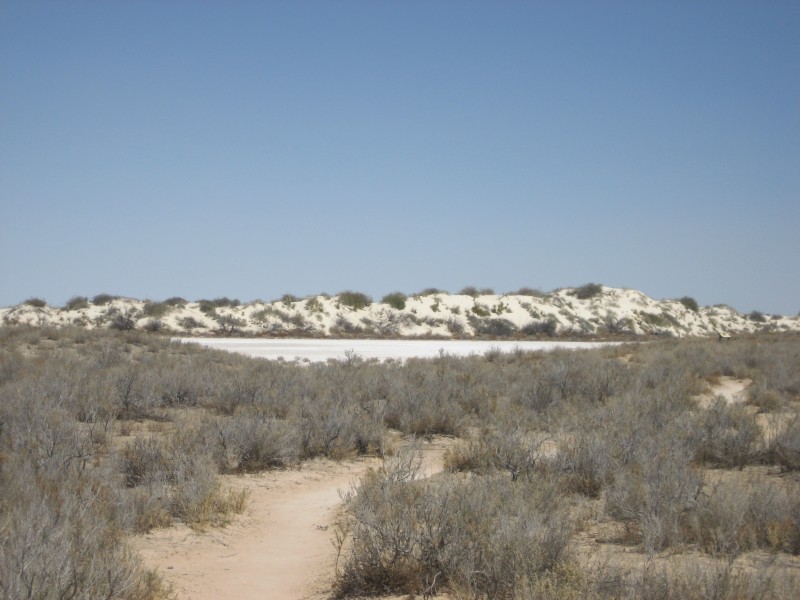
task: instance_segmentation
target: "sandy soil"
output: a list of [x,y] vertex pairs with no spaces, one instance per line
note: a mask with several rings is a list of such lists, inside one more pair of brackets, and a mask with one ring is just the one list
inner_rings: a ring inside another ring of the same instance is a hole
[[[167,582],[173,586],[179,600],[209,600],[222,598],[253,599],[323,599],[330,590],[335,564],[332,524],[341,505],[340,493],[346,491],[370,468],[380,466],[380,459],[370,458],[338,463],[321,459],[305,463],[300,470],[279,471],[250,476],[224,478],[224,485],[249,489],[251,493],[246,513],[227,528],[198,532],[184,526],[177,526],[132,538],[132,545],[149,567],[157,569]],[[436,439],[424,445],[423,472],[428,476],[441,470],[443,453],[448,443],[447,439]]]

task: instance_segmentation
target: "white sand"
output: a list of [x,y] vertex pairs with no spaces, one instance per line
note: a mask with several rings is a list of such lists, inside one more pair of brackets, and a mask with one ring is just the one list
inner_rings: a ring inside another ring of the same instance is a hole
[[255,339],[233,338],[178,338],[183,342],[200,344],[206,347],[244,354],[249,356],[263,358],[323,362],[330,359],[345,360],[349,351],[362,358],[384,360],[389,359],[404,360],[410,358],[430,358],[439,356],[440,352],[454,356],[480,355],[494,349],[504,352],[512,352],[518,349],[525,351],[546,351],[558,348],[571,349],[588,349],[614,344],[610,342],[558,342],[536,341],[404,340],[328,339]]

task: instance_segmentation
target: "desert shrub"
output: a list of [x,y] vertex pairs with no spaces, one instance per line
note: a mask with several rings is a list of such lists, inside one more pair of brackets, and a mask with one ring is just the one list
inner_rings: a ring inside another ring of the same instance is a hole
[[95,295],[92,299],[92,304],[96,306],[100,306],[108,304],[120,297],[104,293]]
[[165,302],[156,302],[146,301],[142,309],[142,314],[147,317],[159,319],[165,316],[173,309],[173,305],[168,304]]
[[697,461],[720,467],[735,467],[741,470],[745,465],[755,462],[761,450],[762,442],[761,430],[753,415],[742,406],[730,404],[723,398],[717,398],[708,409],[702,412],[697,421],[696,428],[696,453],[695,457]]
[[206,328],[205,324],[197,319],[191,316],[186,316],[178,320],[178,325],[184,329],[189,330],[195,329]]
[[796,412],[794,414],[780,415],[775,418],[771,424],[772,433],[768,440],[764,459],[766,463],[778,465],[785,470],[792,471],[800,471],[800,413]]
[[663,313],[661,314],[652,313],[644,311],[640,311],[639,314],[643,321],[649,325],[656,327],[666,328],[670,326],[670,321],[665,317]]
[[363,293],[350,291],[342,291],[337,296],[339,304],[350,308],[354,310],[361,310],[371,305],[372,299]]
[[406,304],[407,296],[401,292],[393,292],[386,295],[382,298],[381,302],[389,305],[393,308],[397,310],[401,310],[405,309]]
[[232,299],[225,297],[222,297],[211,300],[205,299],[198,300],[199,307],[202,312],[209,314],[213,313],[218,308],[233,308],[238,306],[242,303],[237,299]]
[[451,317],[446,320],[446,326],[448,330],[451,335],[457,337],[465,335],[465,328],[463,322],[455,318]]
[[279,309],[274,306],[268,306],[252,314],[252,319],[261,322],[267,321],[269,317],[275,317],[281,321],[288,322],[293,317],[287,312]]
[[519,589],[539,576],[560,566],[567,558],[567,545],[571,531],[566,513],[554,489],[540,482],[536,485],[511,482],[506,476],[461,480],[451,476],[429,481],[416,480],[416,467],[401,456],[396,463],[364,477],[357,488],[345,496],[345,518],[340,522],[338,538],[344,553],[342,570],[338,573],[335,590],[338,597],[392,593],[431,594],[450,589],[458,597],[515,598]]
[[487,307],[477,302],[475,302],[471,308],[471,312],[475,315],[482,318],[486,318],[490,316],[490,312]]
[[702,477],[690,464],[685,447],[672,445],[673,441],[661,438],[654,443],[642,444],[636,459],[617,474],[608,489],[606,499],[606,512],[611,516],[625,523],[630,539],[641,543],[646,552],[658,551],[676,544],[682,539],[681,528],[683,515],[694,506],[702,486]]
[[473,286],[467,286],[463,288],[457,293],[463,295],[467,295],[473,297],[477,297],[480,293],[477,287]]
[[163,304],[174,307],[183,307],[187,305],[188,301],[182,297],[174,296],[175,297],[170,297],[164,300],[162,303]]
[[361,320],[367,327],[384,336],[392,336],[400,333],[400,328],[412,323],[412,315],[383,310],[377,312],[374,318],[365,317]]
[[84,309],[89,307],[89,302],[87,297],[81,296],[72,296],[67,302],[64,307],[65,310],[71,311]]
[[729,561],[699,561],[687,558],[676,565],[656,563],[649,561],[637,567],[623,571],[606,565],[590,572],[590,579],[577,597],[592,598],[622,598],[632,600],[646,599],[673,600],[741,600],[745,599],[778,600],[792,595],[800,581],[797,576],[775,566],[755,570],[744,568]]
[[[300,441],[301,455],[305,458],[321,455],[339,459],[357,453],[373,453],[383,449],[385,431],[383,402],[365,390],[365,378],[372,367],[353,354],[349,353],[345,362],[334,362],[324,367],[313,370],[313,380],[304,400],[294,403],[290,410],[290,418],[296,424]],[[375,391],[381,396],[386,391]]]
[[153,333],[163,330],[164,325],[162,321],[158,319],[153,318],[147,320],[142,328],[146,331]]
[[479,435],[470,437],[468,441],[455,446],[445,456],[445,467],[451,471],[466,471],[483,474],[506,470],[514,482],[521,477],[529,479],[533,477],[535,467],[542,456],[542,446],[548,439],[533,432],[520,423],[520,416],[509,410],[501,416],[493,423],[483,428]]
[[111,318],[109,324],[109,328],[119,331],[130,331],[135,328],[137,316],[137,312],[133,309],[128,309],[130,310],[116,312]]
[[438,288],[433,287],[429,287],[424,289],[416,295],[422,297],[440,294],[447,293],[446,291]]
[[15,471],[15,477],[1,485],[0,538],[0,595],[5,598],[100,598],[142,600],[166,597],[166,591],[158,578],[144,570],[135,554],[127,548],[104,495],[106,491],[103,486],[81,479],[46,482],[34,476],[25,468]]
[[770,412],[779,410],[785,403],[785,396],[778,391],[769,387],[766,381],[762,379],[749,386],[746,391],[747,401],[748,405],[757,407],[760,412]]
[[[211,451],[193,427],[184,427],[176,430],[170,437],[163,441],[152,438],[143,439],[138,437],[131,443],[119,450],[116,456],[118,467],[127,488],[133,488],[133,493],[122,493],[121,500],[128,508],[130,526],[138,531],[147,530],[150,526],[167,524],[174,518],[192,525],[224,524],[230,516],[244,507],[244,498],[239,494],[223,491],[217,478],[217,472]],[[136,493],[141,490],[147,490],[146,494]]]
[[37,308],[45,308],[47,305],[46,301],[40,298],[33,297],[25,300],[23,303],[25,305]]
[[689,310],[695,312],[699,312],[699,306],[696,300],[691,297],[686,296],[679,299],[680,303]]
[[315,297],[308,298],[305,302],[305,306],[306,310],[312,313],[321,313],[325,310],[322,304],[318,297],[314,296]]
[[451,380],[446,372],[429,368],[425,361],[407,361],[387,383],[386,397],[388,406],[385,418],[386,424],[403,432],[426,436],[437,434],[457,435],[464,427],[464,410],[455,399],[455,394],[461,391],[457,383]]
[[355,335],[364,333],[365,328],[352,322],[343,315],[340,314],[336,319],[333,326],[330,329],[330,333],[334,335]]
[[553,318],[544,320],[529,322],[520,329],[521,333],[531,336],[543,336],[552,337],[556,335],[558,327],[558,322]]
[[232,417],[217,417],[206,422],[206,436],[213,445],[215,459],[221,472],[255,472],[275,468],[283,468],[297,463],[300,455],[300,448],[298,432],[292,424],[284,420],[272,418],[252,409],[237,414]]
[[291,308],[294,303],[299,301],[299,298],[289,293],[287,293],[282,296],[280,300],[287,308]]
[[546,294],[537,288],[523,287],[511,293],[508,295],[513,295],[535,297],[542,297]]
[[215,315],[214,317],[218,325],[218,331],[224,335],[229,335],[237,333],[239,329],[247,325],[246,320],[230,315]]
[[756,310],[753,310],[747,315],[750,320],[754,322],[761,323],[766,323],[767,319],[764,314]]
[[602,293],[603,289],[603,285],[592,283],[588,283],[572,290],[570,294],[581,300],[590,299]]
[[210,315],[214,313],[216,309],[216,305],[210,300],[202,299],[198,300],[199,310],[204,313]]
[[475,321],[475,329],[477,334],[495,337],[507,337],[511,336],[517,332],[517,327],[509,320],[501,318],[492,318],[488,319],[480,319]]
[[224,307],[233,308],[240,306],[241,304],[240,300],[236,299],[231,299],[227,297],[221,297],[213,299],[212,302],[215,306],[220,308]]
[[730,479],[709,487],[699,498],[698,504],[689,514],[686,520],[686,539],[700,544],[707,553],[733,555],[761,548],[787,552],[795,554],[800,553],[800,488],[795,484],[787,487],[772,481],[746,481]]

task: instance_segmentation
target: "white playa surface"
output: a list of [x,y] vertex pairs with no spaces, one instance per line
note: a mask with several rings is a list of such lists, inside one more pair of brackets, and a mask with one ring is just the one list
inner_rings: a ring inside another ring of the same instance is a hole
[[343,360],[347,358],[347,353],[351,352],[363,359],[400,360],[411,358],[431,358],[439,356],[440,352],[454,356],[481,355],[492,349],[503,352],[524,351],[547,351],[559,348],[568,349],[587,349],[616,344],[618,342],[504,341],[441,340],[380,340],[358,339],[258,339],[236,338],[176,338],[183,342],[196,343],[206,347],[262,358],[322,362],[332,359]]

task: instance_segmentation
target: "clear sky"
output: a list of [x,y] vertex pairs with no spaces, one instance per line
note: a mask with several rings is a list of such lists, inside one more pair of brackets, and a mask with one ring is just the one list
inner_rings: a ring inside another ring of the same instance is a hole
[[639,289],[655,298],[694,297],[702,304],[728,303],[738,309],[797,315],[800,306],[800,1],[555,2],[391,1],[260,2],[228,1],[49,2],[0,0],[0,306],[12,305],[34,295],[58,306],[74,295],[110,293],[157,300],[177,295],[192,299],[227,296],[244,301],[352,289],[379,297],[395,289],[410,293],[432,286],[455,291],[468,284],[507,292],[526,285],[546,290],[592,282]]

